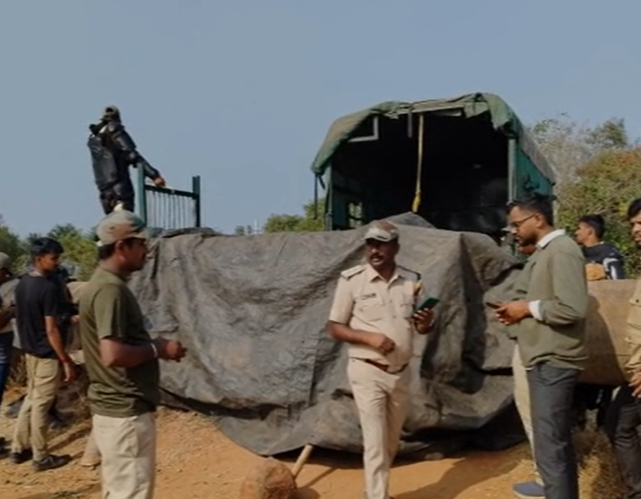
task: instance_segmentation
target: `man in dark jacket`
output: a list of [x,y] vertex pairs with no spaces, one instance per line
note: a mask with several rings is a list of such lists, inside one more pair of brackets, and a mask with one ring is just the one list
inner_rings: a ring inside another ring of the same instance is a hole
[[117,208],[134,212],[134,202],[135,192],[129,173],[129,167],[142,168],[145,176],[151,179],[157,187],[165,187],[165,181],[158,171],[152,167],[137,150],[134,141],[125,129],[121,121],[120,111],[114,106],[107,106],[104,111],[100,122],[89,126],[91,134],[88,140],[88,144],[91,154],[95,179],[100,195],[100,201],[105,214],[109,214]]
[[611,245],[602,241],[605,233],[605,222],[602,216],[597,214],[588,214],[580,218],[575,234],[575,238],[578,244],[581,245],[584,256],[586,260],[586,275],[588,280],[599,280],[608,279],[612,280],[625,279],[624,261],[622,256],[618,249]]

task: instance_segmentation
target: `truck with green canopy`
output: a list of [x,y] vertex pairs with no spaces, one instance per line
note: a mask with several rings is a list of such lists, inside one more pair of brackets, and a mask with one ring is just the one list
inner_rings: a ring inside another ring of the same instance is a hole
[[340,118],[332,124],[312,166],[317,182],[325,191],[325,220],[327,230],[351,229],[377,219],[411,211],[421,216],[437,228],[484,233],[499,241],[506,223],[506,203],[530,190],[551,195],[555,183],[553,170],[512,108],[498,96],[490,93],[475,93],[447,99],[438,99],[415,102],[386,102]]

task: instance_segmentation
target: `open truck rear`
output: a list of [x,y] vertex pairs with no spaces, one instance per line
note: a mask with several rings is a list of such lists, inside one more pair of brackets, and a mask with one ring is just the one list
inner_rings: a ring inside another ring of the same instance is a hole
[[386,102],[340,118],[332,124],[312,166],[318,182],[325,190],[325,217],[327,230],[349,229],[376,219],[411,211],[420,215],[437,228],[484,233],[499,241],[506,223],[505,207],[508,201],[528,191],[551,193],[554,185],[553,170],[513,110],[498,96],[487,93],[476,93],[449,99],[429,100],[411,103],[399,102]]

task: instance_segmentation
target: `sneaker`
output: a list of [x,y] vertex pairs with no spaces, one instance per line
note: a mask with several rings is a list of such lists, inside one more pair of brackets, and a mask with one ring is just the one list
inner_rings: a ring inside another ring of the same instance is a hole
[[19,465],[32,459],[33,454],[31,450],[27,449],[19,452],[10,452],[9,457],[13,464]]
[[67,455],[63,455],[59,456],[50,454],[43,459],[38,461],[34,461],[33,464],[34,470],[38,472],[50,470],[62,467],[69,463],[71,460],[71,456]]
[[545,499],[545,494],[543,485],[533,481],[531,482],[520,483],[513,486],[513,491],[516,497],[523,499],[537,498],[541,499]]

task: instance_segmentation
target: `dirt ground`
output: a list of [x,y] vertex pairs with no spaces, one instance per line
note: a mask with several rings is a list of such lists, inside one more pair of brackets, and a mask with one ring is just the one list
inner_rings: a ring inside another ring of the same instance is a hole
[[[156,499],[235,499],[244,478],[260,458],[231,442],[217,430],[211,419],[197,414],[161,409],[159,413],[159,455]],[[491,453],[470,453],[455,459],[426,462],[398,462],[392,471],[391,492],[396,499],[459,499],[512,498],[511,485],[517,481],[531,478],[526,447],[521,446],[507,451]],[[98,499],[100,495],[99,469],[93,470],[81,467],[78,463],[89,431],[88,421],[53,433],[52,452],[72,454],[74,461],[65,468],[42,473],[33,473],[29,463],[17,466],[4,459],[0,460],[0,499]],[[362,495],[362,478],[360,458],[353,455],[316,450],[298,478],[298,499],[360,499]],[[3,417],[0,427],[0,435],[10,436],[14,421]],[[589,493],[584,498],[603,499],[603,494]],[[280,459],[291,465],[297,456],[293,455]]]

